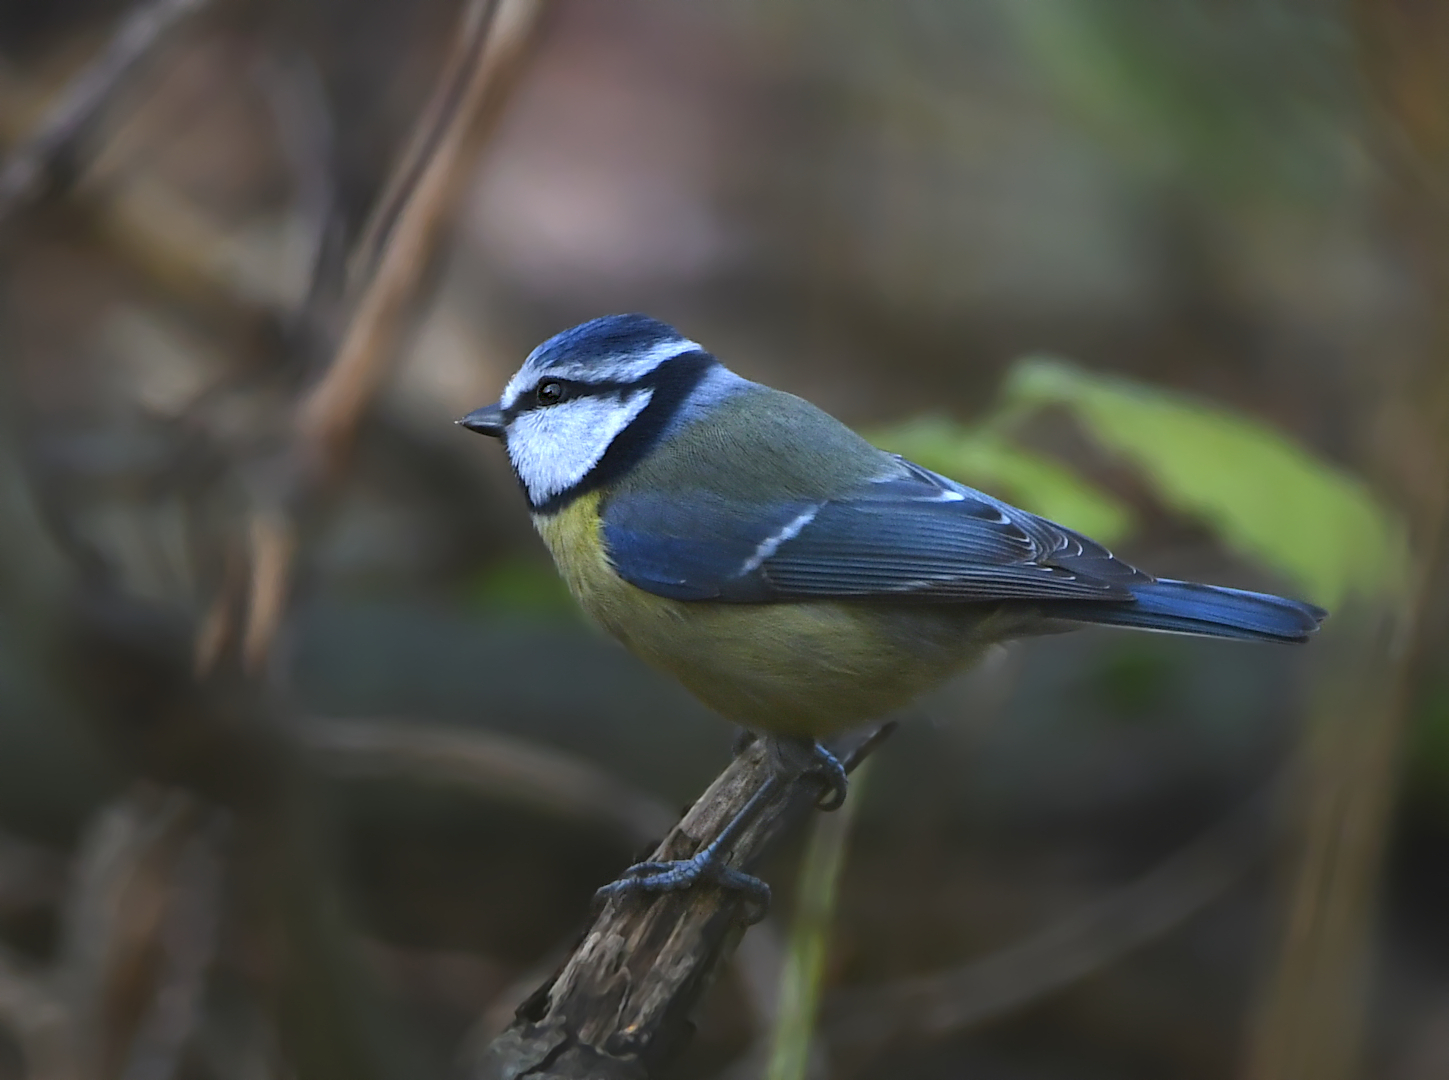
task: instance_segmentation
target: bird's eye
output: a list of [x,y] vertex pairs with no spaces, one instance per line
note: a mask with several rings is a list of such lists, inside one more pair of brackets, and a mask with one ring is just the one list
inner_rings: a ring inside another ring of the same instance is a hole
[[564,398],[564,386],[558,381],[550,380],[539,384],[536,390],[536,397],[539,404],[546,406],[556,404]]

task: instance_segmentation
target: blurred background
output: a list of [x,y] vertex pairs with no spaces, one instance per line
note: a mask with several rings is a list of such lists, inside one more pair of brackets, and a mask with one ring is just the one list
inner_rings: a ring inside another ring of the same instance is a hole
[[[909,712],[859,782],[805,1076],[857,1079],[1449,1077],[1449,357],[1449,7],[1412,0],[801,0],[473,2],[454,0],[6,0],[0,17],[0,545],[0,1079],[456,1076],[566,954],[585,925],[592,892],[658,838],[729,760],[732,729],[586,624],[555,578],[500,449],[452,423],[492,399],[532,346],[564,327],[609,311],[643,311],[675,324],[742,374],[807,397],[893,450],[1095,535],[1152,572],[1299,595],[1335,610],[1320,638],[1302,650],[1092,631],[1012,646]],[[695,1038],[668,1076],[741,1080],[765,1074],[804,834],[764,867],[777,901],[701,1004]]]

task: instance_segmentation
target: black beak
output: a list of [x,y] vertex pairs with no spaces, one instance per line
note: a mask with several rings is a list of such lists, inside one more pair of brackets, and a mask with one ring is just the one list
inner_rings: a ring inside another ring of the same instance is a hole
[[471,431],[501,439],[505,432],[506,424],[500,404],[495,403],[475,410],[456,422]]

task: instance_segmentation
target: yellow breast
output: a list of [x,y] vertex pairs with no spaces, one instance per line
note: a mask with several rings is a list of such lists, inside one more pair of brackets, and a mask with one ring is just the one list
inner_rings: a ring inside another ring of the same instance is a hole
[[621,578],[610,562],[601,536],[598,492],[580,497],[555,514],[534,516],[534,522],[570,590],[587,613],[643,660],[675,676],[705,703],[729,719],[752,729],[782,734],[818,736],[856,726],[896,709],[978,656],[989,638],[981,633],[993,610],[969,606],[891,605],[833,602],[750,604],[675,601],[646,592]]

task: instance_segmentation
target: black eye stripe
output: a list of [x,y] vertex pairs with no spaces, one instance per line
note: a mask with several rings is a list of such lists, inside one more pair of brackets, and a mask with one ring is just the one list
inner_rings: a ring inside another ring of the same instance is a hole
[[704,370],[718,362],[702,348],[696,347],[670,357],[639,378],[630,381],[571,379],[545,373],[533,386],[522,392],[512,406],[504,410],[505,421],[510,422],[518,416],[538,408],[550,407],[537,401],[537,391],[544,382],[556,382],[564,388],[564,397],[554,404],[580,397],[621,394],[649,388],[661,391],[681,387],[690,388],[697,382]]
[[[612,381],[591,382],[545,377],[531,389],[520,394],[516,402],[504,412],[505,419],[510,422],[516,417],[529,412],[554,406],[568,401],[586,397],[620,396],[654,386],[651,375],[632,382]],[[545,385],[558,385],[562,390],[561,396],[554,401],[544,402],[539,399],[539,392]]]
[[[546,377],[524,392],[520,393],[514,404],[504,411],[505,419],[510,421],[516,417],[535,410],[550,407],[581,396],[588,392],[587,385],[568,380]],[[546,385],[556,385],[561,388],[562,394],[555,400],[550,402],[540,401],[540,391]]]

